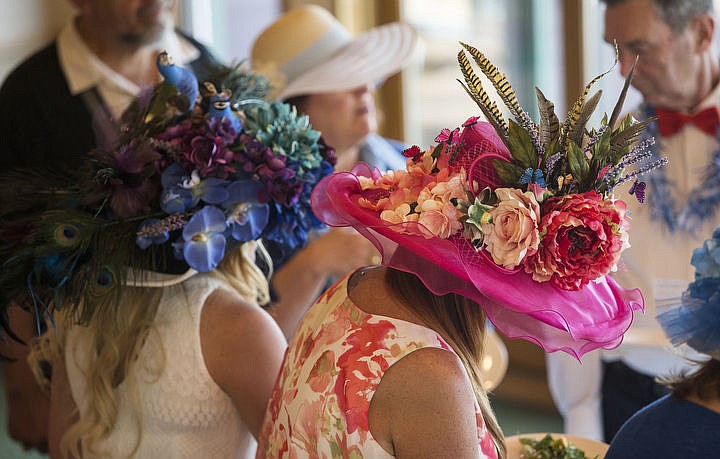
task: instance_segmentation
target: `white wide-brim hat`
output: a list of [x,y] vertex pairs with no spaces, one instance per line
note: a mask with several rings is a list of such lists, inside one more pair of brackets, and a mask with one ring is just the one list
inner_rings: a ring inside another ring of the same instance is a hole
[[253,70],[268,77],[273,88],[275,98],[282,100],[294,96],[351,90],[368,84],[376,84],[401,70],[408,62],[418,48],[418,35],[412,27],[403,23],[393,23],[379,26],[353,37],[345,27],[328,11],[316,5],[305,5],[287,12],[264,30],[256,39],[252,47],[251,58]]

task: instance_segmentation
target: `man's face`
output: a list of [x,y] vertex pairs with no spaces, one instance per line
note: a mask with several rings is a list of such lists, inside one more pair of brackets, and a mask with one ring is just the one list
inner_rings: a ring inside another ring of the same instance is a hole
[[76,0],[84,19],[89,27],[93,27],[105,34],[112,34],[113,38],[128,44],[143,45],[152,43],[160,38],[165,28],[172,24],[172,10],[175,0]]
[[605,41],[611,44],[616,40],[618,48],[622,75],[626,77],[637,55],[639,58],[634,73],[632,85],[640,91],[645,101],[658,107],[688,110],[696,101],[696,82],[699,77],[701,58],[696,49],[692,33],[693,25],[688,26],[685,31],[675,32],[658,17],[651,0],[629,0],[605,10]]

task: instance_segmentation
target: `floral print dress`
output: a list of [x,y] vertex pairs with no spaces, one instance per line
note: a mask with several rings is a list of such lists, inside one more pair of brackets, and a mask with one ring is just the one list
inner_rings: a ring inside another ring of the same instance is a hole
[[[435,332],[425,327],[398,319],[366,313],[353,304],[347,296],[347,275],[327,290],[311,309],[291,341],[270,401],[261,432],[257,458],[389,458],[393,456],[383,449],[369,431],[368,413],[372,398],[384,374],[391,365],[415,350],[427,347],[436,347],[452,351],[451,347]],[[497,458],[495,444],[485,426],[477,401],[475,408],[478,431],[478,440],[484,457]]]

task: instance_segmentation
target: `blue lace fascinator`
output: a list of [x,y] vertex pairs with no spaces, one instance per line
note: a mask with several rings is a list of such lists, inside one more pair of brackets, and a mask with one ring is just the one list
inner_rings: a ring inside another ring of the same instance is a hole
[[0,327],[13,338],[7,319],[7,308],[12,301],[32,310],[38,319],[64,304],[74,309],[79,323],[87,322],[99,308],[116,306],[121,285],[143,285],[143,273],[152,271],[175,274],[178,282],[197,272],[214,270],[232,248],[246,242],[265,238],[291,248],[306,244],[309,231],[323,226],[310,210],[310,193],[319,180],[333,171],[334,157],[304,116],[298,116],[294,108],[284,103],[266,101],[267,79],[238,67],[217,69],[215,77],[200,85],[191,71],[175,66],[166,54],[159,55],[158,67],[165,78],[163,83],[141,95],[120,118],[117,131],[98,139],[99,147],[88,153],[81,169],[69,176],[42,167],[11,171],[1,176],[0,211]]
[[657,318],[672,344],[676,346],[686,344],[698,352],[709,355],[716,360],[720,360],[720,227],[714,231],[711,239],[706,240],[701,247],[695,249],[692,256],[691,262],[695,269],[695,280],[689,284],[688,288],[683,294],[680,302],[673,305],[667,305],[662,308]]

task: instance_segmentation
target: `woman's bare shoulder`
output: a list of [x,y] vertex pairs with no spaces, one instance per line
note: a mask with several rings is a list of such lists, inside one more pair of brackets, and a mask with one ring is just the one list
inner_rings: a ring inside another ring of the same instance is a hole
[[390,367],[384,375],[371,403],[369,418],[371,432],[384,448],[397,457],[477,457],[478,452],[477,425],[475,417],[475,400],[472,386],[462,363],[456,353],[440,348],[422,348],[407,355]]

